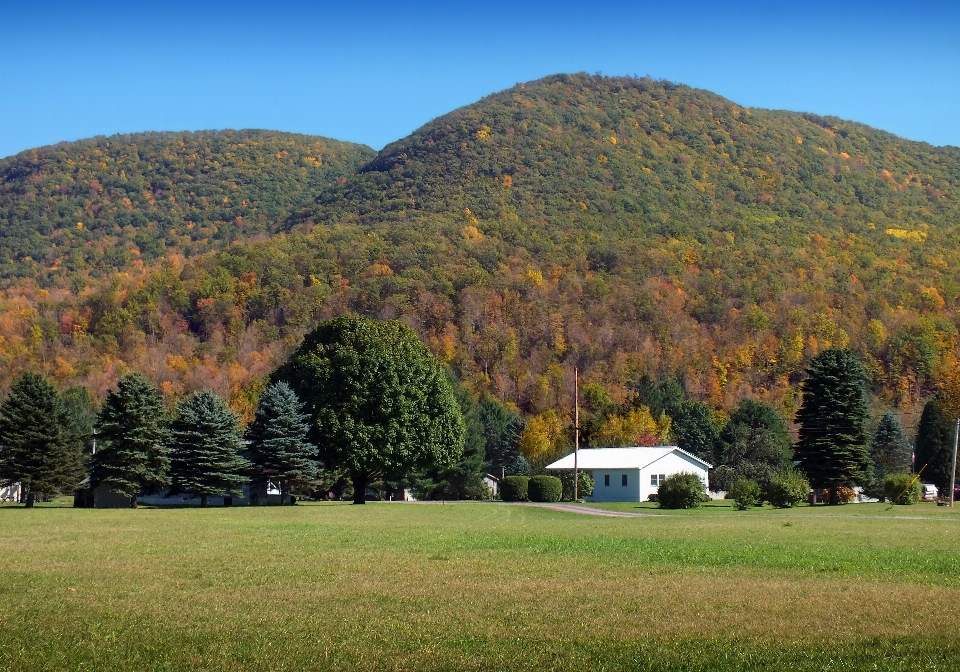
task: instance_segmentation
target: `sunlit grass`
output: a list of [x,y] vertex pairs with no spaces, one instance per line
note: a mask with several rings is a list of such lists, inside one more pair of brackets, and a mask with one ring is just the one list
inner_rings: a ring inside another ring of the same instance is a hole
[[90,510],[0,507],[0,540],[7,551],[0,567],[0,666],[4,669],[294,670],[313,669],[820,669],[959,670],[960,518],[942,507],[897,507],[922,519],[891,518],[876,505],[833,507],[843,513],[865,511],[871,516],[838,516],[826,507],[738,512],[723,507],[658,517],[600,518],[506,504],[436,504],[306,505],[282,508]]

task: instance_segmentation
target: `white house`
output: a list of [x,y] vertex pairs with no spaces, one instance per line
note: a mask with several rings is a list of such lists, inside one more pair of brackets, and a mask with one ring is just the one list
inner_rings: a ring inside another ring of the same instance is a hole
[[[680,473],[693,473],[698,475],[706,488],[708,480],[708,471],[713,465],[675,446],[657,446],[652,447],[596,448],[579,450],[577,456],[577,468],[591,473],[595,486],[590,501],[646,501],[650,495],[656,493],[660,484],[670,475]],[[575,454],[571,454],[547,466],[547,470],[573,470]]]

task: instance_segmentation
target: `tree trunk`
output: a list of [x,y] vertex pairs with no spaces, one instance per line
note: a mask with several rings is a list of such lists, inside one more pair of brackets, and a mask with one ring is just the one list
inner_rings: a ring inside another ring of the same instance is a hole
[[201,495],[201,499],[200,508],[204,508],[208,507],[208,494],[204,493],[202,494]]
[[839,496],[837,487],[831,487],[829,491],[829,505],[839,505]]
[[368,482],[368,474],[365,472],[355,472],[352,476],[354,487],[354,499],[353,504],[365,504],[365,493]]
[[130,497],[130,508],[132,509],[136,509],[137,507],[137,495],[134,495]]
[[280,485],[280,506],[288,504],[289,492],[289,483],[285,480],[281,480]]
[[25,508],[33,508],[35,500],[35,495],[33,491],[28,491],[26,497]]

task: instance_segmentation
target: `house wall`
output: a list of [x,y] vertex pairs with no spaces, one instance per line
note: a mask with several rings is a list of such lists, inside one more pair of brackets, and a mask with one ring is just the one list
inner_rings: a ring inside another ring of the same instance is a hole
[[641,470],[640,481],[640,500],[645,501],[653,494],[657,492],[659,485],[651,485],[651,475],[663,475],[668,476],[679,473],[694,473],[698,475],[706,488],[708,481],[708,472],[700,465],[681,453],[674,452],[667,455]]
[[[629,501],[639,501],[641,484],[640,477],[640,469],[617,470],[612,469],[610,470],[592,470],[591,474],[594,480],[594,489],[591,497],[587,498],[588,501],[608,502]],[[627,486],[621,485],[624,474],[627,478]],[[609,475],[609,486],[605,486],[605,477]]]

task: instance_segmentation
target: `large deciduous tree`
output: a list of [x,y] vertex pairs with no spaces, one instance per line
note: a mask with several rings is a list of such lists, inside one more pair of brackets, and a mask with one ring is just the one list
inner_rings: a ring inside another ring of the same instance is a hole
[[97,437],[99,441],[98,451],[91,459],[91,486],[104,485],[112,491],[129,498],[131,507],[135,509],[138,494],[142,491],[155,491],[170,484],[169,429],[169,417],[159,390],[138,372],[124,375],[118,382],[116,391],[109,392],[96,421]]
[[871,462],[867,444],[866,422],[868,415],[864,389],[865,373],[859,360],[848,350],[832,348],[823,351],[814,358],[801,385],[803,400],[796,419],[800,427],[795,457],[814,488],[830,488],[830,504],[839,504],[837,487],[868,484],[871,474]]
[[245,455],[251,463],[251,473],[254,483],[263,484],[270,480],[279,484],[281,505],[287,503],[293,487],[306,484],[316,479],[318,474],[317,447],[308,440],[310,421],[301,401],[286,382],[278,382],[268,386],[259,399],[254,420],[248,428],[247,433],[249,444]]
[[250,464],[240,454],[241,429],[237,417],[222,398],[207,389],[191,394],[178,405],[176,415],[171,427],[171,494],[183,492],[198,495],[201,499],[201,507],[207,507],[209,495],[223,495],[237,491],[246,480]]
[[324,467],[345,468],[353,479],[355,504],[364,503],[367,485],[376,478],[449,465],[462,455],[465,433],[464,419],[446,376],[427,348],[408,327],[396,321],[380,321],[359,317],[342,317],[323,323],[310,333],[288,362],[274,373],[274,381],[287,381],[304,403],[312,421],[311,438],[318,445]]
[[19,482],[26,494],[25,502],[27,507],[32,507],[37,495],[56,495],[76,488],[84,475],[81,439],[76,422],[53,386],[42,375],[27,373],[19,378],[11,388],[9,397],[0,407],[0,484],[6,485]]
[[751,400],[742,400],[734,410],[729,421],[720,434],[719,458],[710,476],[710,487],[715,490],[729,490],[738,479],[751,479],[757,481],[763,488],[767,487],[775,475],[792,466],[793,453],[789,431],[783,418],[774,408],[762,402]]

